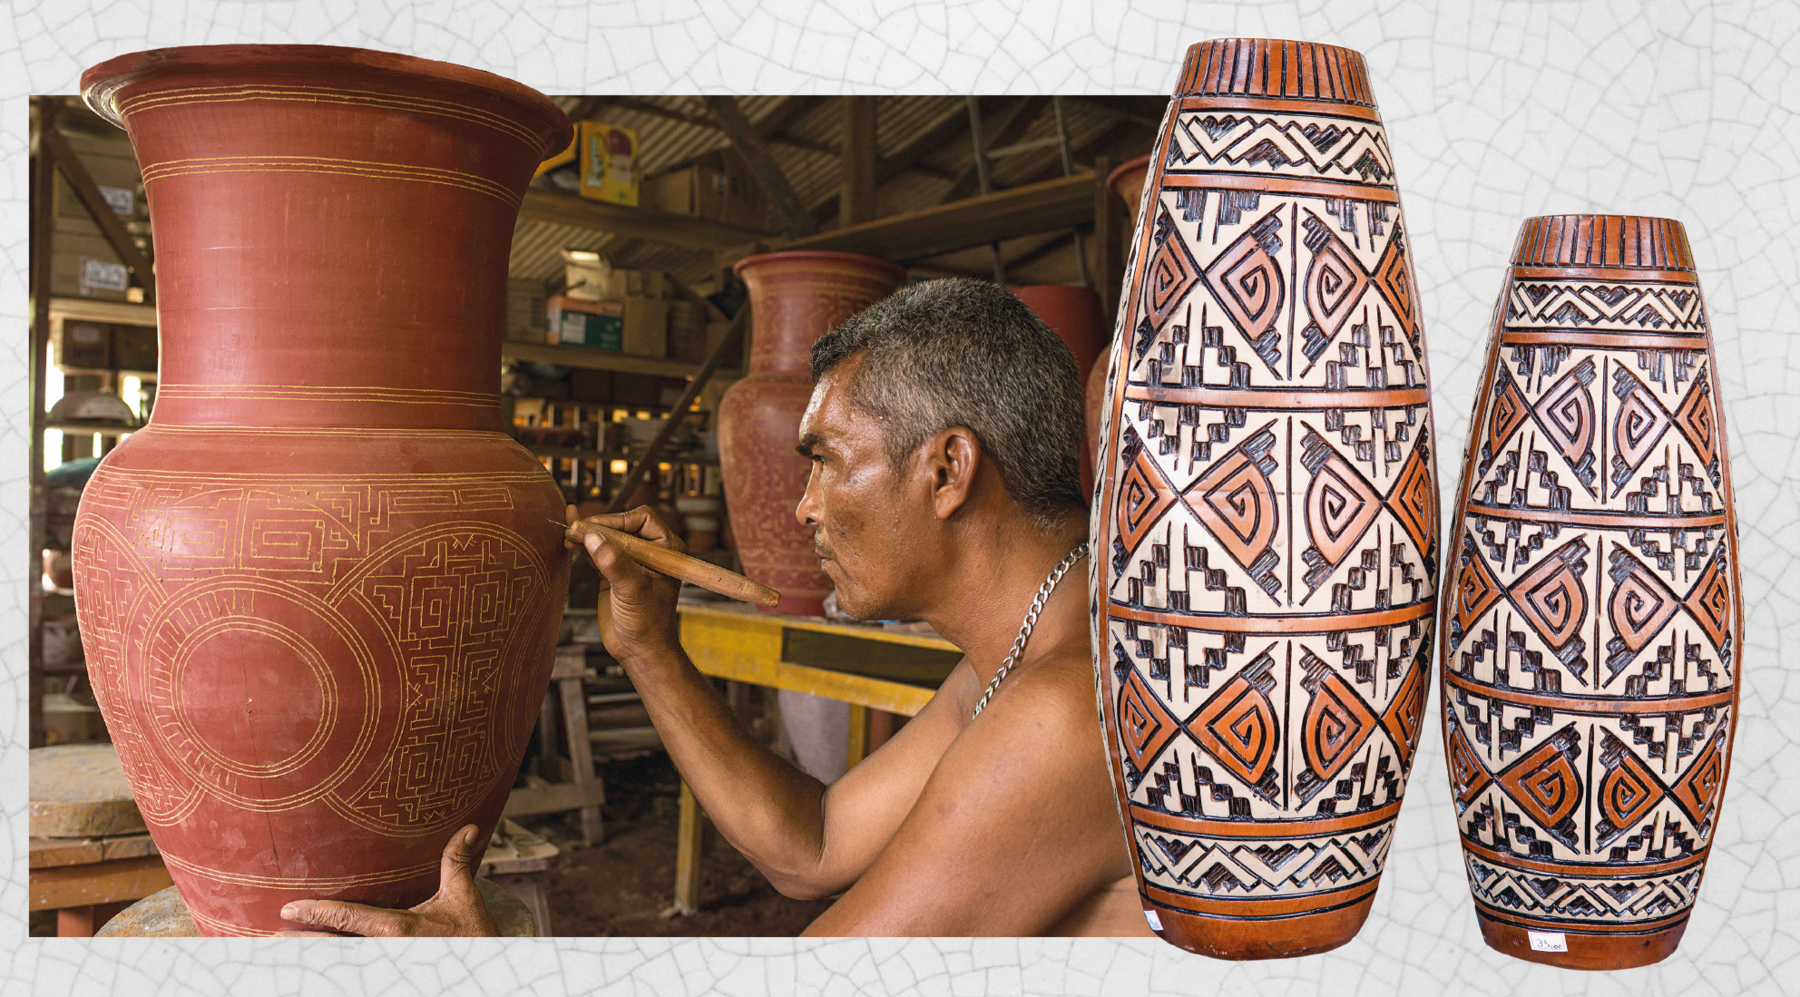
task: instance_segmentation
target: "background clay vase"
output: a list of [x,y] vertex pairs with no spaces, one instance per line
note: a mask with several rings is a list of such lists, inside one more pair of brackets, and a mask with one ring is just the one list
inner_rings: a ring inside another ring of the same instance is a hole
[[1131,252],[1122,322],[1113,343],[1099,499],[1093,514],[1096,667],[1113,776],[1149,921],[1163,938],[1192,951],[1225,958],[1284,957],[1322,951],[1348,942],[1367,917],[1389,847],[1426,703],[1436,602],[1437,494],[1423,332],[1387,142],[1360,54],[1328,45],[1234,38],[1191,46],[1155,154]]
[[[1073,353],[1080,383],[1085,385],[1098,356],[1105,349],[1109,331],[1099,295],[1089,288],[1070,285],[1032,285],[1014,288],[1013,293],[1052,328]],[[1091,496],[1094,482],[1092,446],[1089,452],[1083,452],[1080,471],[1083,493]]]
[[832,585],[812,547],[813,531],[795,518],[810,472],[810,462],[795,453],[800,419],[811,396],[810,350],[814,342],[854,314],[891,293],[905,278],[905,269],[889,261],[854,254],[814,251],[764,253],[738,261],[733,271],[747,283],[752,311],[753,342],[747,375],[723,394],[718,414],[718,438],[731,531],[746,575],[781,592],[782,600],[771,612],[820,617]]
[[142,168],[156,239],[161,356],[159,397],[151,422],[107,455],[84,490],[75,528],[76,599],[91,683],[145,821],[202,934],[264,934],[291,926],[277,916],[284,901],[315,896],[405,908],[436,892],[441,847],[465,823],[492,830],[507,798],[547,685],[568,574],[559,490],[534,457],[502,431],[498,391],[508,249],[520,199],[537,163],[570,141],[567,117],[538,92],[484,72],[398,55],[344,48],[246,45],[168,49],[122,56],[87,70],[81,83],[89,105],[127,130]]
[[1736,719],[1743,632],[1735,512],[1712,337],[1685,232],[1679,222],[1655,218],[1573,215],[1530,219],[1521,230],[1497,310],[1458,494],[1442,649],[1442,717],[1461,842],[1481,929],[1490,947],[1531,961],[1577,969],[1617,969],[1654,963],[1675,951],[1695,899],[1719,816]]
[[[1092,470],[1094,455],[1098,454],[1101,438],[1102,409],[1110,371],[1110,337],[1103,337],[1100,352],[1084,380],[1084,407],[1089,453],[1084,463],[1083,489],[1091,497],[1094,493],[1095,477]],[[1126,161],[1108,174],[1108,188],[1128,206],[1131,222],[1135,225],[1144,181],[1150,161],[1149,154]]]

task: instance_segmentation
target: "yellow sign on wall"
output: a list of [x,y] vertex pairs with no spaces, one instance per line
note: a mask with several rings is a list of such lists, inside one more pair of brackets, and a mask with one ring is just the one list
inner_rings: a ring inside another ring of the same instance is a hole
[[639,146],[635,130],[596,122],[584,121],[580,123],[580,195],[586,197],[631,206],[638,206],[640,177],[637,165]]

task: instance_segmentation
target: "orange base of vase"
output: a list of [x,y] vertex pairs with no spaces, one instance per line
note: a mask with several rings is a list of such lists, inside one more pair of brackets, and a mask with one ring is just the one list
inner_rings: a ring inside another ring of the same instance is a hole
[[1351,905],[1329,911],[1276,919],[1244,919],[1200,916],[1158,909],[1157,913],[1163,927],[1157,934],[1166,941],[1188,951],[1218,959],[1247,960],[1289,958],[1322,953],[1340,947],[1353,939],[1368,917],[1373,901],[1371,896]]
[[[1659,962],[1674,953],[1685,931],[1687,920],[1685,914],[1668,927],[1642,933],[1603,933],[1565,932],[1533,928],[1493,918],[1479,910],[1477,915],[1484,940],[1489,947],[1518,959],[1568,969],[1602,971],[1641,967]],[[1531,934],[1536,931],[1540,934],[1560,935],[1566,951],[1543,951],[1532,948]]]

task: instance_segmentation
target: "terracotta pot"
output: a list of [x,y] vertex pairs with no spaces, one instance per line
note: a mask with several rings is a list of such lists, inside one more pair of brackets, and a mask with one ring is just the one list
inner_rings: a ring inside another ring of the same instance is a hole
[[[1096,359],[1106,347],[1110,330],[1103,314],[1100,296],[1089,288],[1067,285],[1034,285],[1015,288],[1013,292],[1057,333],[1074,355],[1080,384],[1085,386]],[[1081,466],[1081,481],[1084,494],[1093,495],[1093,452],[1083,452]]]
[[[1090,451],[1083,463],[1083,488],[1092,497],[1094,488],[1093,455],[1098,453],[1102,436],[1102,418],[1106,388],[1109,379],[1111,342],[1113,330],[1109,329],[1095,362],[1084,379],[1084,411]],[[1108,188],[1127,204],[1134,224],[1140,207],[1141,195],[1151,156],[1147,154],[1127,161],[1110,172],[1107,178]]]
[[492,829],[506,800],[547,684],[568,573],[556,483],[502,428],[498,391],[508,249],[521,195],[539,160],[568,144],[571,128],[561,111],[534,90],[482,72],[398,55],[343,48],[247,45],[168,49],[122,56],[86,71],[82,90],[93,109],[126,128],[143,171],[157,242],[161,390],[151,423],[108,454],[87,485],[74,530],[77,606],[91,681],[143,816],[202,934],[264,934],[290,926],[277,915],[284,901],[315,896],[404,908],[436,891],[441,847],[465,823]]
[[1110,172],[1106,181],[1109,189],[1127,205],[1131,213],[1131,219],[1134,225],[1141,209],[1142,194],[1151,159],[1151,155],[1147,154],[1126,161]]
[[1654,963],[1676,950],[1700,882],[1722,802],[1737,711],[1743,629],[1736,525],[1726,436],[1710,330],[1685,232],[1675,220],[1573,214],[1530,219],[1522,228],[1496,313],[1458,497],[1443,625],[1442,716],[1462,847],[1481,928],[1488,945],[1523,959],[1578,969],[1616,969]]
[[1121,334],[1113,354],[1099,497],[1094,513],[1097,663],[1112,769],[1149,921],[1163,938],[1190,950],[1224,958],[1294,957],[1346,943],[1367,917],[1389,847],[1426,702],[1436,601],[1437,493],[1424,346],[1404,226],[1383,131],[1359,53],[1327,45],[1232,38],[1192,46],[1156,150],[1132,249]]
[[810,474],[810,463],[795,453],[800,419],[812,392],[809,352],[813,343],[852,315],[891,293],[906,278],[903,268],[888,261],[848,253],[797,251],[753,255],[738,262],[733,270],[748,286],[754,333],[748,374],[722,395],[718,418],[718,435],[730,528],[746,575],[781,592],[782,600],[771,612],[812,616],[824,615],[823,600],[833,587],[812,546],[813,531],[794,514]]

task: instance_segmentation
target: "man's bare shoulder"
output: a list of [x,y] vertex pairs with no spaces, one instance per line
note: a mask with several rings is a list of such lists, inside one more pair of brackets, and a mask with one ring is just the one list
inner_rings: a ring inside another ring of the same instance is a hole
[[1094,679],[1085,641],[1066,643],[1010,673],[980,716],[969,724],[946,758],[966,751],[1004,764],[1028,766],[1040,776],[1105,778],[1104,750],[1096,704]]

